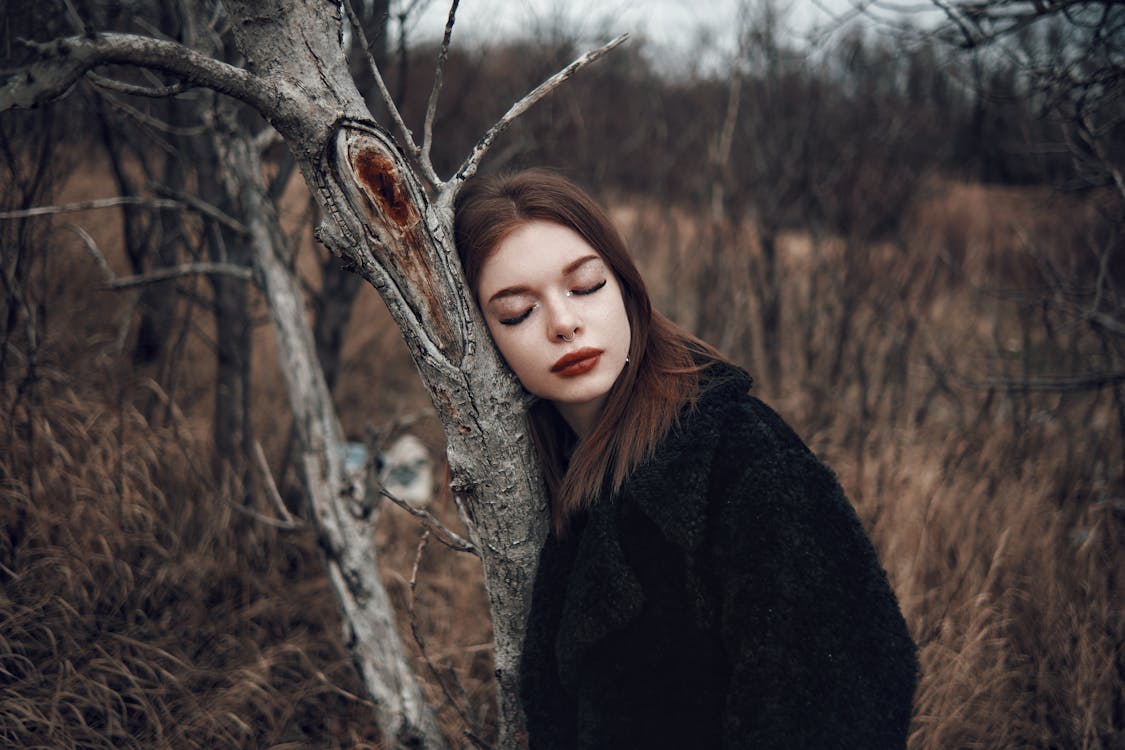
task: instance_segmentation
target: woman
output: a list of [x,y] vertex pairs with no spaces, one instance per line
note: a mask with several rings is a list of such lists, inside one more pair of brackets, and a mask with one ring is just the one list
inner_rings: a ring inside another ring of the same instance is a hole
[[548,485],[553,529],[542,552],[521,667],[521,690],[532,748],[902,748],[905,744],[917,669],[913,643],[876,555],[835,478],[775,413],[748,393],[750,377],[652,309],[643,282],[609,218],[585,192],[555,173],[533,170],[469,183],[456,202],[456,241],[464,269],[498,349],[526,389],[540,398],[531,410],[532,433]]

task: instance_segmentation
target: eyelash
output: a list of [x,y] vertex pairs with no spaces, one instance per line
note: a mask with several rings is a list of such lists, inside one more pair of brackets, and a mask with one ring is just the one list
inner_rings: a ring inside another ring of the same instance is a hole
[[[510,318],[500,319],[499,323],[506,326],[512,326],[517,325],[527,319],[531,312],[539,306],[539,303],[535,303],[518,316]],[[592,286],[581,289],[571,290],[571,294],[575,295],[584,296],[593,294],[605,287],[607,280],[604,280]]]

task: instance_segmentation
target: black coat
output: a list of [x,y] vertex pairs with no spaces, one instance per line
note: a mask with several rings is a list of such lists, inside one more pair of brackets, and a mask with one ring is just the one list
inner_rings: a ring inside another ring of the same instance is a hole
[[562,540],[550,537],[541,555],[521,668],[521,687],[532,748],[853,748],[860,750],[904,747],[917,675],[915,648],[876,554],[834,476],[771,409],[747,394],[749,378],[730,367],[662,442],[653,458],[637,469],[617,496],[596,503]]

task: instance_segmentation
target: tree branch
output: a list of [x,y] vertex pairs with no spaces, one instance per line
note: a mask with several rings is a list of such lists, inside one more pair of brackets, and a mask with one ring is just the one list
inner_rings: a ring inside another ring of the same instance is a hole
[[158,70],[181,77],[186,84],[204,86],[247,102],[263,113],[269,112],[279,97],[273,86],[243,69],[224,63],[177,43],[138,35],[115,33],[100,33],[89,37],[68,37],[45,43],[26,41],[21,42],[39,53],[38,61],[14,75],[0,91],[0,113],[10,109],[31,108],[61,97],[88,71],[99,66],[111,64],[134,65]]
[[511,107],[477,144],[450,182],[453,193],[476,172],[482,159],[498,136],[518,117],[577,72],[618,46],[628,39],[628,34],[622,34],[600,48],[587,52],[547,79]]
[[[369,66],[384,103],[402,138],[406,149],[413,157],[417,158],[421,152],[396,105],[393,97],[388,89],[377,64],[370,52],[370,46],[358,17],[355,13],[350,0],[344,0],[344,7],[353,30],[365,52]],[[433,174],[427,174],[426,178],[432,180],[435,187],[442,182]]]
[[266,494],[270,498],[281,517],[280,522],[275,519],[269,519],[281,528],[291,529],[304,527],[304,522],[293,517],[286,506],[275,483],[262,447],[258,440],[253,441],[253,452],[256,465],[260,472]]
[[[459,0],[452,0],[436,65],[433,83],[427,105],[423,128],[423,140],[420,158],[420,164],[425,174],[437,177],[432,165],[430,154],[432,145],[432,128],[436,114],[437,104],[443,84],[444,68],[447,60],[456,13],[459,5]],[[438,179],[435,185],[440,185],[442,180]]]
[[1091,373],[1073,376],[1042,377],[1023,379],[990,378],[984,381],[969,381],[970,386],[980,389],[999,389],[1010,393],[1021,392],[1069,392],[1093,390],[1125,382],[1125,371]]
[[189,87],[181,82],[158,88],[154,88],[127,83],[108,78],[90,72],[86,75],[96,86],[127,94],[155,98],[162,98],[174,96],[186,91]]
[[457,551],[468,552],[480,558],[480,553],[474,545],[446,527],[434,516],[428,510],[417,508],[392,494],[384,488],[380,488],[380,494],[387,498],[413,516],[421,520],[424,526],[435,534],[440,542]]
[[185,192],[173,189],[160,183],[154,183],[150,186],[159,194],[170,196],[190,208],[222,225],[236,233],[245,236],[250,235],[247,227],[215,206],[197,197]]
[[990,7],[984,3],[978,2],[931,0],[958,28],[963,40],[960,46],[965,49],[971,49],[985,45],[1001,37],[1015,34],[1041,19],[1060,13],[1066,13],[1071,7],[1102,4],[1108,6],[1112,0],[1099,0],[1092,3],[1088,0],[1011,0],[1005,3],[997,3]]
[[119,196],[65,204],[35,207],[21,210],[0,211],[0,220],[23,218],[122,206],[123,205],[135,205],[157,209],[184,210],[184,204],[175,200],[146,198],[138,196]]
[[145,274],[116,278],[105,285],[106,289],[117,290],[166,281],[183,276],[199,274],[218,275],[224,275],[250,281],[253,277],[251,269],[233,264],[217,262],[195,262],[197,263],[182,264],[161,269]]
[[490,746],[480,741],[472,731],[472,726],[467,715],[461,705],[454,697],[451,690],[443,676],[434,663],[427,649],[425,640],[418,625],[415,607],[417,578],[423,554],[431,532],[427,529],[422,535],[417,546],[409,584],[410,598],[409,596],[407,611],[412,634],[422,656],[431,673],[437,682],[449,703],[459,716],[465,727],[464,731],[466,736],[475,746],[484,750],[489,750]]

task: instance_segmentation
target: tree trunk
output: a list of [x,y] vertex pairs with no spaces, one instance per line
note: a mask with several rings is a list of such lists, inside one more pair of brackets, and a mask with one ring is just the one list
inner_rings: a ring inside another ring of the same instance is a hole
[[[343,51],[340,5],[328,0],[227,0],[231,28],[247,66],[240,69],[168,40],[124,34],[91,34],[38,45],[39,59],[0,90],[0,109],[35,106],[58,97],[95,65],[124,64],[147,66],[234,97],[256,108],[285,139],[325,217],[316,235],[353,270],[376,287],[401,330],[445,429],[453,490],[465,504],[476,548],[481,556],[491,609],[500,716],[500,749],[514,750],[523,744],[524,722],[518,695],[519,656],[539,553],[547,531],[547,505],[541,475],[528,435],[524,392],[498,355],[463,280],[453,243],[452,206],[456,191],[504,126],[579,68],[620,43],[624,36],[572,63],[513,106],[479,144],[456,177],[445,183],[435,176],[428,160],[429,126],[421,149],[410,146],[435,193],[432,200],[394,140],[376,124],[354,83]],[[343,474],[340,429],[292,280],[274,253],[281,240],[249,141],[230,139],[244,154],[237,173],[253,177],[240,198],[263,284],[270,301],[301,446],[300,464],[359,667],[372,695],[400,690],[401,723],[387,705],[382,723],[389,736],[404,742],[426,733],[429,721],[407,672],[395,672],[393,623],[380,620],[386,609],[362,499],[353,496]]]
[[518,696],[518,661],[538,555],[547,531],[546,499],[528,435],[522,391],[493,348],[484,323],[464,286],[452,241],[452,207],[455,185],[440,193],[432,204],[396,144],[372,119],[349,73],[339,41],[339,17],[334,6],[311,1],[266,3],[229,1],[238,43],[271,106],[261,110],[286,139],[326,215],[317,237],[378,289],[404,336],[445,429],[454,490],[465,502],[483,565],[492,614],[502,749],[520,747],[524,724]]
[[231,138],[226,163],[230,174],[242,182],[239,196],[247,217],[256,268],[271,311],[298,439],[298,469],[313,509],[332,585],[341,605],[346,634],[345,641],[362,680],[375,701],[377,718],[386,743],[395,748],[442,748],[446,745],[410,668],[398,634],[393,607],[378,575],[373,528],[369,519],[372,498],[366,498],[346,480],[343,468],[344,440],[326,382],[320,369],[299,286],[280,256],[285,244],[272,203],[267,199],[257,155],[248,139],[237,136]]

